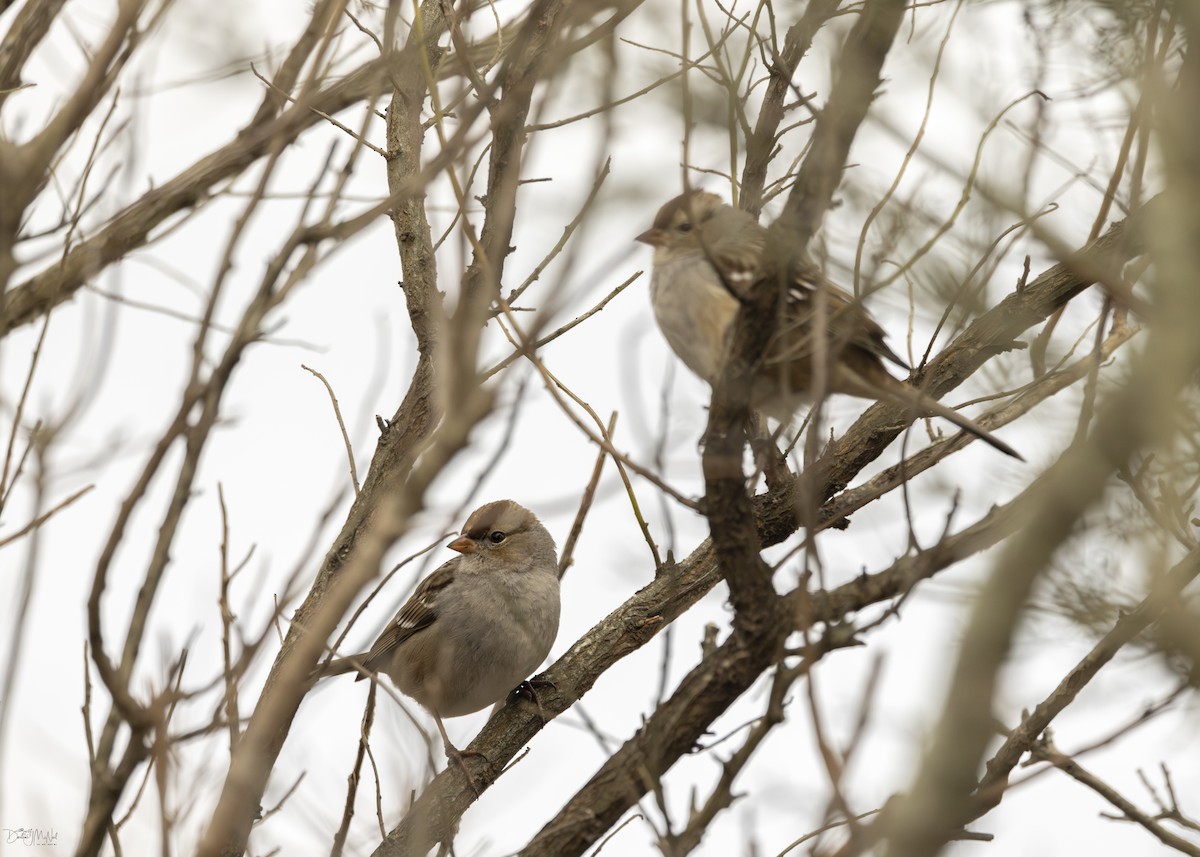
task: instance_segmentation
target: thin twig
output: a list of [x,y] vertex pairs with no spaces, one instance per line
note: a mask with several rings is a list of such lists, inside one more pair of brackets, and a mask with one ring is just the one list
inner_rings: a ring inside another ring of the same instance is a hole
[[309,372],[321,381],[327,390],[343,440],[356,497],[360,494],[360,486],[351,442],[340,411],[340,407],[336,396],[330,384],[323,375],[307,365],[301,364],[301,368]]

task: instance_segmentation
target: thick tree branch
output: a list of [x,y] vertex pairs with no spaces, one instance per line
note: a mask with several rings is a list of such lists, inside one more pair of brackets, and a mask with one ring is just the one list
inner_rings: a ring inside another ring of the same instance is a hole
[[785,101],[793,87],[792,81],[799,63],[807,53],[817,32],[837,10],[841,0],[814,0],[807,4],[801,18],[788,29],[782,49],[770,59],[768,84],[753,132],[745,141],[745,164],[742,173],[740,207],[758,217],[761,211],[767,171],[774,157],[779,140],[778,129],[783,118]]
[[29,57],[44,38],[67,0],[28,0],[16,13],[0,45],[0,108],[7,99],[21,84],[20,74]]
[[[810,150],[800,169],[780,218],[772,227],[771,242],[786,247],[806,248],[831,204],[849,154],[850,147],[880,84],[882,66],[896,36],[906,5],[904,0],[866,0],[838,58],[830,95],[820,113],[813,134]],[[775,255],[779,260],[789,257]]]
[[[900,559],[884,571],[861,577],[828,592],[797,589],[781,600],[776,627],[754,632],[736,631],[714,652],[702,660],[683,680],[675,694],[655,711],[643,728],[625,743],[520,853],[522,857],[581,854],[592,845],[666,773],[674,763],[697,744],[714,721],[774,663],[778,655],[777,647],[793,630],[842,621],[848,614],[907,593],[920,581],[1011,535],[1019,521],[1013,510],[1020,507],[1020,498],[1004,508],[996,509],[971,526],[942,540],[934,549]],[[689,588],[675,590],[685,595],[689,604],[672,603],[671,613],[678,614],[696,598],[699,584],[717,579],[712,550],[706,542],[678,569],[691,575],[697,561],[705,562],[704,576]],[[650,593],[658,581],[621,607],[623,611]],[[565,658],[546,674],[558,683]],[[597,632],[594,628],[571,652],[578,650]],[[664,614],[659,630],[672,616]],[[598,628],[611,626],[611,616]],[[641,611],[657,609],[646,604]],[[604,650],[588,648],[595,654]]]

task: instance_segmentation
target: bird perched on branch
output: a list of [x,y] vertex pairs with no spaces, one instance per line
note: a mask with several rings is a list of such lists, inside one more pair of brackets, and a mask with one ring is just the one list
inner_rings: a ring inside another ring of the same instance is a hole
[[[635,239],[654,248],[651,300],[658,325],[673,350],[688,367],[708,383],[715,384],[727,356],[732,328],[741,297],[765,274],[762,268],[767,232],[751,215],[725,203],[716,194],[694,190],[672,199],[660,208],[652,226]],[[809,401],[815,386],[815,354],[824,346],[826,369],[823,390],[893,403],[922,414],[941,416],[1008,455],[1021,459],[1017,452],[978,424],[888,373],[884,360],[908,370],[908,365],[885,344],[885,332],[856,299],[811,269],[794,273],[781,306],[778,323],[752,381],[751,404],[756,410],[782,421],[788,420],[799,406]],[[823,303],[824,343],[818,341],[816,312]]]
[[357,681],[378,672],[386,673],[404,694],[411,697],[433,714],[449,757],[462,761],[447,735],[441,718],[470,714],[501,701],[536,669],[547,656],[557,633],[560,610],[558,563],[553,538],[533,513],[509,499],[484,504],[470,515],[457,538],[447,546],[461,555],[449,560],[424,579],[367,652],[331,661],[315,678],[358,671]]

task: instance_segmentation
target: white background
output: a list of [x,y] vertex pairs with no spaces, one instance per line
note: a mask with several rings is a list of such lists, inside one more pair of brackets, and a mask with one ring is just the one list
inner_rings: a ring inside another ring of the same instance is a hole
[[[220,673],[218,484],[228,507],[232,558],[255,552],[234,589],[235,609],[246,628],[259,629],[291,569],[310,581],[350,501],[344,450],[325,390],[300,364],[320,371],[336,390],[362,475],[375,445],[375,414],[391,415],[406,387],[414,360],[391,224],[384,219],[342,247],[275,316],[268,340],[249,350],[230,387],[156,606],[135,689],[150,689],[180,646],[189,645],[188,679],[197,687]],[[43,527],[3,756],[0,827],[55,829],[61,854],[72,848],[85,811],[89,776],[83,730],[85,606],[97,557],[120,502],[174,408],[190,357],[195,324],[84,292],[53,314],[23,425],[81,408],[53,452],[50,503],[89,483],[96,489]],[[539,307],[558,289],[555,325],[575,316],[649,261],[649,251],[631,240],[681,186],[679,89],[670,85],[616,112],[611,140],[593,120],[537,135],[524,175],[553,181],[524,186],[508,272],[515,284],[541,259],[582,203],[603,158],[612,157],[611,175],[576,245],[576,266],[561,287],[553,265],[525,301]],[[299,3],[178,2],[121,100],[128,156],[101,204],[110,212],[228,140],[257,104],[263,88],[246,67],[274,68],[266,53],[288,44],[305,22]],[[874,809],[907,783],[939,705],[967,603],[988,564],[986,555],[961,564],[920,589],[864,647],[835,652],[812,675],[829,738],[845,741],[857,718],[869,669],[882,666],[868,728],[845,783],[857,811]],[[544,362],[604,417],[618,410],[617,446],[648,463],[665,429],[665,478],[696,497],[707,388],[676,363],[652,324],[644,275],[599,314],[543,352]],[[501,381],[501,405],[431,491],[428,511],[391,558],[397,562],[461,525],[460,508],[507,496],[537,511],[561,545],[597,452],[560,413],[537,376],[519,364]],[[1001,107],[1033,86],[1034,54],[1018,3],[965,9],[943,66],[926,141],[899,195],[945,217],[961,187],[947,178],[968,168],[981,130]],[[255,832],[255,853],[323,854],[339,819],[367,687],[347,680],[322,684],[302,706],[263,803],[271,807],[302,772],[305,778],[285,809]],[[713,825],[700,854],[771,854],[822,823],[829,787],[815,750],[804,685],[797,685],[787,725],[776,730],[738,782],[742,799]],[[835,268],[852,260],[865,200],[875,200],[890,181],[924,106],[930,62],[951,10],[922,9],[886,65],[888,83],[855,147],[843,192],[848,204],[829,216],[823,236]],[[458,854],[507,854],[523,845],[607,757],[574,711],[536,736],[528,754],[462,819]],[[1115,855],[1164,853],[1165,849],[1134,826],[1101,819],[1102,801],[1052,771],[1013,792],[973,829],[997,834],[994,844],[955,844],[952,854]],[[1021,465],[978,443],[914,483],[914,527],[926,546],[935,541],[957,496],[959,527],[1008,499],[1050,462],[1073,430],[1077,393],[1050,402],[1002,434],[1029,459]],[[651,578],[654,569],[611,461],[563,588],[563,618],[553,658]],[[243,198],[219,199],[183,228],[96,278],[96,288],[196,317]],[[1098,182],[1108,179],[1121,98],[1076,99],[1073,89],[1094,72],[1080,44],[1053,54],[1048,80],[1049,145]],[[1068,751],[1111,733],[1171,686],[1158,661],[1129,652],[1107,668],[1055,725],[1060,747]],[[1135,770],[1170,763],[1181,799],[1197,793],[1195,713],[1184,704],[1083,761],[1147,808]],[[1092,644],[1085,631],[1037,610],[1023,629],[995,714],[1009,724],[1043,698]],[[617,748],[654,709],[666,645],[662,636],[609,671],[579,705]],[[895,494],[855,515],[849,531],[824,533],[818,546],[830,586],[884,567],[907,549],[904,502]],[[426,749],[410,720],[385,698],[373,733],[389,828],[429,774]],[[37,82],[7,107],[5,132],[21,141],[73,84],[82,61],[71,36],[60,25],[37,54],[26,78]],[[227,748],[221,735],[179,749],[172,798],[184,812],[176,846],[186,854],[222,783]],[[156,511],[171,481],[158,479],[113,564],[103,615],[112,640],[121,638],[157,526]],[[294,200],[280,199],[259,212],[239,252],[221,317],[230,322],[294,217]],[[1044,158],[1036,172],[1037,204],[1053,197],[1062,207],[1043,224],[1073,247],[1085,239],[1099,194]],[[705,521],[634,477],[635,490],[661,550],[683,557],[707,535]],[[976,201],[950,245],[923,268],[926,283],[970,267],[976,246],[1014,219]],[[696,663],[705,623],[729,626],[720,587],[672,626],[667,691]],[[1073,546],[1062,566],[1136,587],[1144,545],[1129,541]],[[665,779],[669,811],[682,825],[693,787],[705,796],[735,740],[680,762]],[[272,189],[302,192],[333,141],[345,152],[351,140],[324,124],[304,136]],[[39,331],[35,323],[0,342],[0,414],[9,422]],[[601,69],[584,59],[558,84],[547,118],[594,107]],[[621,27],[629,39],[676,49],[675,5],[648,3]],[[989,143],[983,180],[1001,191],[1028,151],[1021,135],[1006,124]],[[410,591],[420,564],[402,570],[349,637],[364,647]],[[673,69],[669,58],[621,43],[618,95]],[[6,622],[14,622],[30,541],[0,549],[0,592]],[[832,50],[845,23],[823,34],[798,76],[803,91],[824,94]],[[701,120],[690,143],[693,164],[728,169],[725,131]],[[153,790],[122,835],[128,854],[159,848]],[[907,298],[900,287],[870,303],[903,354]],[[369,776],[360,795],[350,853],[367,853],[377,840]],[[1029,251],[1036,274],[1051,262],[1029,241],[991,280],[992,302],[1010,290]],[[379,157],[363,155],[352,185],[362,207],[387,191]],[[654,854],[652,830],[637,819],[606,846],[610,854]],[[719,737],[762,712],[762,683],[713,727]],[[75,2],[65,14],[85,39],[95,39],[106,19],[99,6]],[[444,287],[452,294],[462,257],[451,239],[439,259]],[[915,325],[919,352],[940,308],[927,289]],[[24,524],[32,499],[18,486],[0,534]],[[848,425],[864,404],[841,397],[828,410],[835,431]],[[485,720],[483,712],[448,724],[455,743],[467,744]],[[495,460],[521,382],[526,381],[513,440]],[[242,693],[247,710],[274,650],[273,642]],[[177,730],[200,725],[210,705],[181,710]],[[448,221],[444,187],[430,199],[436,223]],[[344,38],[364,61],[374,49],[352,30]],[[795,584],[794,558],[776,573],[781,591]],[[953,404],[988,388],[987,375],[956,393]],[[508,353],[493,324],[487,354]],[[97,731],[107,710],[98,692],[91,718]],[[1021,128],[1033,119],[1027,104],[1010,117]],[[660,397],[668,383],[669,426],[662,425]],[[660,812],[649,797],[640,808],[661,827]],[[1085,294],[1079,316],[1094,312],[1099,298]],[[727,194],[728,184],[709,176],[706,187]],[[1020,372],[1021,355],[996,362]],[[897,461],[899,443],[877,464]],[[23,276],[51,264],[39,257]],[[439,545],[428,562],[450,557]],[[383,146],[382,122],[370,134]]]

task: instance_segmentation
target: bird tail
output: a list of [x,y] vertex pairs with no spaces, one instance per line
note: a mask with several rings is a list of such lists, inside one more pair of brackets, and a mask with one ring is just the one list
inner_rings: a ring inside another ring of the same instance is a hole
[[891,378],[895,386],[887,385],[887,398],[897,405],[923,412],[927,415],[938,416],[948,420],[963,430],[971,434],[1000,451],[1021,461],[1025,460],[1015,449],[972,420],[904,382]]
[[364,671],[366,654],[333,659],[324,667],[319,667],[312,672],[309,677],[312,681],[353,672],[357,673],[356,681],[363,679],[368,673]]

